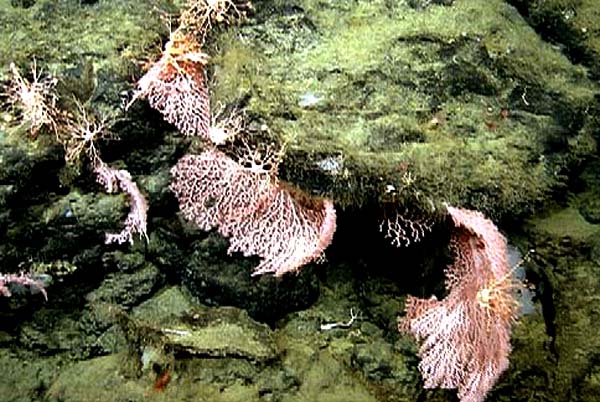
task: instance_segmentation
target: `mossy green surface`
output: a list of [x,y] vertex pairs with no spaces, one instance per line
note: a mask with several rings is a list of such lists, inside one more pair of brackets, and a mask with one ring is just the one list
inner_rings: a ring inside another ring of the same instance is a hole
[[276,355],[274,340],[268,327],[252,320],[245,311],[233,308],[224,307],[216,309],[200,308],[186,295],[177,288],[169,288],[144,303],[134,310],[132,316],[138,325],[160,333],[168,349],[191,355],[219,357],[230,357],[241,358],[256,362],[262,362],[274,359]]
[[600,20],[600,10],[596,0],[510,0],[509,2],[521,9],[535,29],[548,40],[563,45],[562,50],[575,62],[584,64],[589,67],[592,75],[596,78],[600,77],[600,32],[597,27]]
[[562,181],[560,175],[569,161],[570,144],[550,145],[559,136],[565,138],[590,137],[590,129],[582,129],[590,118],[586,113],[599,89],[586,77],[586,69],[573,64],[555,48],[541,40],[515,9],[501,1],[455,1],[452,6],[433,6],[418,11],[401,2],[361,1],[346,4],[305,0],[286,7],[281,1],[265,10],[257,10],[260,25],[252,20],[237,31],[218,38],[219,52],[214,58],[214,98],[227,103],[247,96],[248,110],[257,115],[288,144],[288,153],[281,170],[284,178],[313,191],[332,196],[340,205],[360,205],[381,201],[413,204],[426,209],[444,202],[475,208],[495,217],[515,215],[531,210],[546,197],[548,191]]
[[171,2],[159,0],[143,2],[127,0],[121,1],[98,1],[88,5],[84,2],[66,0],[52,1],[35,1],[31,7],[19,7],[17,2],[9,0],[0,0],[0,65],[4,67],[1,74],[7,74],[5,69],[11,61],[22,68],[37,60],[38,68],[55,73],[64,73],[65,69],[79,66],[85,59],[91,59],[96,69],[120,75],[124,80],[132,70],[132,63],[144,61],[147,57],[149,49],[156,45],[166,27],[162,25],[157,10],[172,10]]
[[600,322],[598,318],[600,311],[598,295],[600,291],[600,270],[597,257],[600,245],[600,225],[586,222],[576,207],[577,202],[575,198],[570,206],[546,214],[530,221],[526,228],[533,252],[529,268],[537,283],[535,291],[541,315],[525,316],[522,324],[518,324],[513,334],[515,350],[511,357],[511,369],[508,373],[512,397],[548,400],[593,401],[597,399],[595,377],[600,341]]

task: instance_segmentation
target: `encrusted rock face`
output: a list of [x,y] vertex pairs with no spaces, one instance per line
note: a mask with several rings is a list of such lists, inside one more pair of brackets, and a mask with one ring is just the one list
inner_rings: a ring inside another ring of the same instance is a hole
[[[48,301],[28,287],[11,286],[11,297],[0,297],[0,396],[13,401],[162,400],[252,401],[256,400],[447,401],[449,393],[422,389],[415,346],[395,329],[407,294],[443,297],[443,270],[449,263],[443,204],[479,210],[503,229],[549,202],[572,204],[531,224],[520,239],[505,233],[522,250],[537,249],[524,268],[536,288],[530,312],[513,331],[510,366],[487,400],[595,401],[598,390],[598,327],[600,187],[596,167],[569,183],[596,149],[600,118],[597,1],[475,0],[256,0],[243,23],[216,27],[202,45],[209,57],[206,72],[211,105],[225,114],[237,109],[248,121],[249,138],[285,143],[278,178],[302,189],[309,196],[325,196],[337,206],[338,227],[324,265],[308,265],[295,275],[251,277],[259,258],[227,254],[228,242],[217,234],[185,226],[170,188],[170,170],[183,154],[204,152],[207,144],[185,137],[141,100],[124,110],[147,61],[155,61],[170,32],[160,16],[177,14],[184,1],[136,1],[17,0],[0,2],[0,77],[3,87],[11,78],[11,62],[31,81],[33,58],[41,75],[56,77],[57,106],[68,115],[81,107],[92,113],[114,115],[108,136],[96,145],[110,168],[128,170],[148,203],[148,236],[130,245],[103,245],[104,233],[116,230],[127,215],[127,196],[103,194],[88,160],[74,166],[66,165],[63,147],[52,130],[29,132],[18,125],[19,113],[7,108],[0,109],[0,273],[24,271],[46,280]],[[230,137],[224,134],[218,148],[230,152]],[[396,237],[399,248],[389,245],[385,236]]]
[[324,265],[313,269],[306,267],[296,274],[275,278],[270,275],[255,277],[251,276],[252,269],[256,266],[257,259],[244,259],[239,256],[227,256],[227,241],[214,234],[210,234],[205,240],[197,242],[192,245],[193,251],[186,265],[179,267],[178,271],[183,283],[196,298],[209,305],[230,305],[245,309],[251,317],[262,322],[273,324],[290,313],[309,307],[317,299],[319,292],[319,284],[315,274],[316,270],[325,269]]
[[132,323],[140,333],[154,333],[159,339],[163,350],[186,356],[197,356],[201,358],[225,358],[244,359],[260,365],[276,358],[278,353],[273,332],[268,326],[252,320],[245,311],[232,307],[209,308],[201,306],[195,306],[191,299],[176,288],[169,288],[160,294],[135,308],[132,315]]
[[184,322],[175,322],[160,330],[166,335],[165,344],[177,351],[207,357],[226,357],[241,358],[260,363],[264,363],[274,359],[277,355],[274,339],[272,332],[266,325],[257,323],[249,318],[245,311],[229,307],[223,307],[205,312],[191,312],[191,316]]
[[288,181],[329,196],[342,205],[364,205],[379,200],[415,205],[425,210],[444,202],[476,209],[495,219],[527,213],[564,179],[557,174],[594,151],[590,139],[596,123],[593,116],[598,107],[597,90],[584,67],[572,62],[552,44],[543,41],[517,9],[500,0],[487,2],[451,2],[425,1],[412,7],[402,2],[371,2],[352,5],[329,2],[298,1],[257,9],[257,16],[238,30],[239,42],[226,35],[219,39],[220,53],[212,60],[218,72],[214,82],[215,101],[231,102],[242,98],[273,132],[280,133],[289,143],[281,174]]
[[559,0],[547,0],[543,1],[533,0],[509,0],[508,3],[513,4],[545,41],[558,44],[562,52],[575,64],[582,64],[589,68],[591,77],[596,79],[600,77],[600,33],[597,29],[597,23],[600,19],[600,11],[595,0],[582,0],[575,2],[563,2]]

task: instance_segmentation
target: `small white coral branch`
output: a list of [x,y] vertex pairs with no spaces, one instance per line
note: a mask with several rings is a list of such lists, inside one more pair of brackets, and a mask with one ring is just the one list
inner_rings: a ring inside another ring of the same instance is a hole
[[57,135],[59,141],[63,146],[65,150],[65,161],[72,164],[77,163],[80,159],[82,154],[87,156],[92,166],[97,166],[102,164],[99,151],[97,147],[97,141],[114,138],[116,136],[109,130],[109,125],[112,124],[112,119],[106,116],[88,113],[85,107],[78,102],[76,102],[77,109],[73,114],[69,114],[64,122],[64,129]]
[[231,24],[242,19],[246,16],[246,12],[252,9],[252,5],[250,1],[242,0],[188,0],[186,7],[180,18],[181,25],[196,32],[203,37],[210,31],[214,24]]
[[48,127],[55,132],[57,131],[56,114],[57,114],[56,103],[58,98],[54,91],[57,80],[53,77],[44,77],[37,70],[35,59],[31,67],[31,82],[23,77],[14,63],[9,66],[13,77],[7,91],[8,102],[22,113],[21,117],[23,124],[27,124],[31,134],[35,135],[40,128],[44,126]]

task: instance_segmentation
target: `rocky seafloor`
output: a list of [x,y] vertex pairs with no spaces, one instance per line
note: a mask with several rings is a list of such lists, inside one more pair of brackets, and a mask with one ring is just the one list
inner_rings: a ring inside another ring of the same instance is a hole
[[[513,333],[509,368],[489,394],[486,401],[595,401],[600,391],[600,177],[596,144],[600,128],[600,12],[593,1],[475,0],[339,1],[333,0],[257,1],[241,23],[215,28],[206,44],[211,101],[217,106],[243,108],[252,127],[266,128],[286,145],[279,176],[309,194],[332,198],[337,208],[338,228],[323,262],[308,264],[296,274],[281,277],[250,276],[259,259],[227,254],[227,239],[197,229],[182,219],[169,185],[171,167],[197,143],[181,135],[142,100],[124,112],[122,105],[147,61],[155,59],[170,33],[167,21],[183,7],[182,2],[152,1],[0,0],[0,81],[11,82],[10,62],[26,73],[34,61],[41,72],[58,78],[57,88],[68,109],[78,104],[115,117],[111,129],[116,138],[100,141],[99,148],[106,163],[129,171],[148,200],[148,239],[118,246],[104,244],[104,233],[118,230],[129,210],[126,196],[106,194],[86,163],[66,163],[64,149],[51,132],[33,136],[17,124],[18,116],[5,107],[0,116],[0,272],[32,272],[47,279],[47,301],[40,292],[23,291],[0,299],[0,399],[4,401],[455,401],[455,390],[423,390],[416,343],[397,331],[397,322],[407,296],[443,295],[443,269],[451,262],[448,227],[439,212],[448,204],[481,211],[499,226],[517,255],[527,256],[521,267],[532,289]],[[434,221],[430,233],[414,244],[395,248],[380,230],[380,223],[392,212]],[[351,325],[323,331],[322,324],[349,321],[351,312],[357,316]]]

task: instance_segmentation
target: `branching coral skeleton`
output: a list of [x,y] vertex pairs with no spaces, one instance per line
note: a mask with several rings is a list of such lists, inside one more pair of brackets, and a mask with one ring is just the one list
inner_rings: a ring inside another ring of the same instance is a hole
[[238,110],[234,110],[227,115],[225,111],[225,107],[221,106],[211,119],[211,125],[209,129],[209,138],[212,143],[216,145],[224,145],[227,141],[231,141],[239,134],[243,132],[244,128],[244,117],[242,112]]
[[250,1],[219,0],[188,0],[186,10],[181,14],[180,21],[182,26],[188,27],[203,36],[212,28],[214,23],[222,23],[229,24],[242,19],[246,16],[246,11],[252,9],[252,5]]
[[65,159],[67,163],[73,164],[79,161],[82,154],[87,156],[92,166],[97,166],[101,164],[101,160],[99,152],[97,148],[97,142],[102,139],[114,138],[114,134],[108,129],[113,120],[106,116],[98,116],[89,114],[83,105],[76,101],[77,109],[74,115],[68,117],[65,121],[64,127],[57,135],[59,141],[63,146],[65,150]]
[[46,126],[56,133],[57,127],[56,117],[57,113],[56,105],[57,97],[54,91],[57,79],[50,76],[45,77],[37,70],[37,66],[34,59],[31,68],[31,82],[23,77],[14,63],[10,63],[10,68],[13,78],[9,86],[7,93],[9,104],[20,111],[22,115],[22,123],[27,125],[32,135],[36,135],[38,131],[41,127]]

